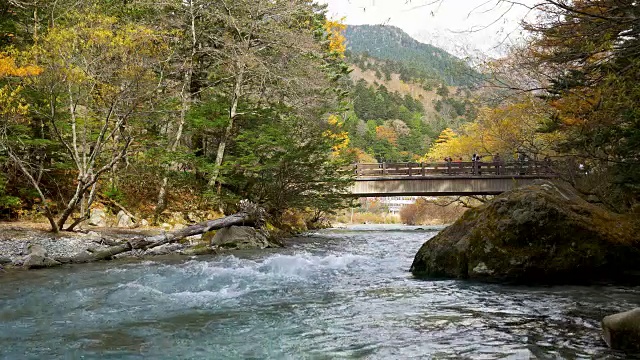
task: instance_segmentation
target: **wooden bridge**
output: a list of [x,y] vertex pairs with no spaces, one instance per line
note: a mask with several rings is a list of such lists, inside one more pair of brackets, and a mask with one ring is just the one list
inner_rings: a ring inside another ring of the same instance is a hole
[[433,163],[389,163],[359,164],[355,165],[356,179],[350,195],[361,197],[425,196],[496,195],[519,186],[530,184],[537,179],[546,179],[556,177],[550,162],[525,161],[519,162],[503,162],[455,162]]

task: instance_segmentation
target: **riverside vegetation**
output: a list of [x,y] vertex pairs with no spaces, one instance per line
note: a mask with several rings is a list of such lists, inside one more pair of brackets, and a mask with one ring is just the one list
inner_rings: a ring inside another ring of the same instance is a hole
[[351,181],[348,165],[352,160],[341,114],[348,105],[344,78],[349,71],[344,59],[343,24],[326,19],[323,8],[310,1],[162,1],[113,2],[108,0],[27,2],[11,0],[0,5],[0,209],[5,219],[36,212],[46,218],[53,232],[73,230],[91,217],[91,209],[102,203],[115,214],[121,210],[158,225],[169,220],[172,211],[185,213],[214,209],[227,213],[235,213],[238,200],[249,199],[267,210],[271,222],[278,227],[286,212],[297,212],[310,223],[320,220],[320,215],[349,203],[339,195]]

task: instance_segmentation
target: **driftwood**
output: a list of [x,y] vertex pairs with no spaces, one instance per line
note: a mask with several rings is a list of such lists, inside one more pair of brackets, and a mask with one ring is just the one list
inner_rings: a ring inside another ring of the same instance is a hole
[[190,236],[206,233],[206,232],[236,225],[259,225],[260,221],[260,211],[251,211],[254,209],[246,209],[249,211],[244,211],[222,218],[203,222],[178,230],[157,235],[139,238],[135,238],[110,247],[104,250],[96,251],[92,253],[87,253],[68,258],[57,258],[56,260],[62,263],[85,263],[111,259],[116,255],[133,250],[146,250],[163,245],[179,241]]

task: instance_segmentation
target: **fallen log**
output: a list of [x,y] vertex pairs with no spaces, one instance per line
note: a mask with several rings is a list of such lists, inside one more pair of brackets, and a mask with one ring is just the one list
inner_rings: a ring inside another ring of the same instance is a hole
[[179,241],[187,237],[202,234],[210,231],[237,225],[259,225],[260,219],[255,217],[258,214],[252,214],[244,211],[226,217],[207,221],[200,223],[178,230],[151,236],[132,239],[110,247],[104,250],[98,251],[91,253],[84,253],[73,257],[65,258],[56,258],[61,263],[84,263],[108,260],[119,254],[134,250],[146,250],[163,245]]

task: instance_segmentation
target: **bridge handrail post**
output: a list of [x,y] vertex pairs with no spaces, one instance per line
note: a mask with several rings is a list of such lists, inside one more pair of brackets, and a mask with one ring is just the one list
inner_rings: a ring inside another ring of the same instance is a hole
[[421,174],[424,178],[425,175],[426,177],[425,166],[424,162],[421,162]]
[[412,163],[409,162],[408,165],[408,176],[411,177],[412,175]]
[[385,170],[387,170],[387,166],[386,162],[383,162],[382,167],[382,171],[383,169],[382,174],[384,176],[386,176],[387,171]]

